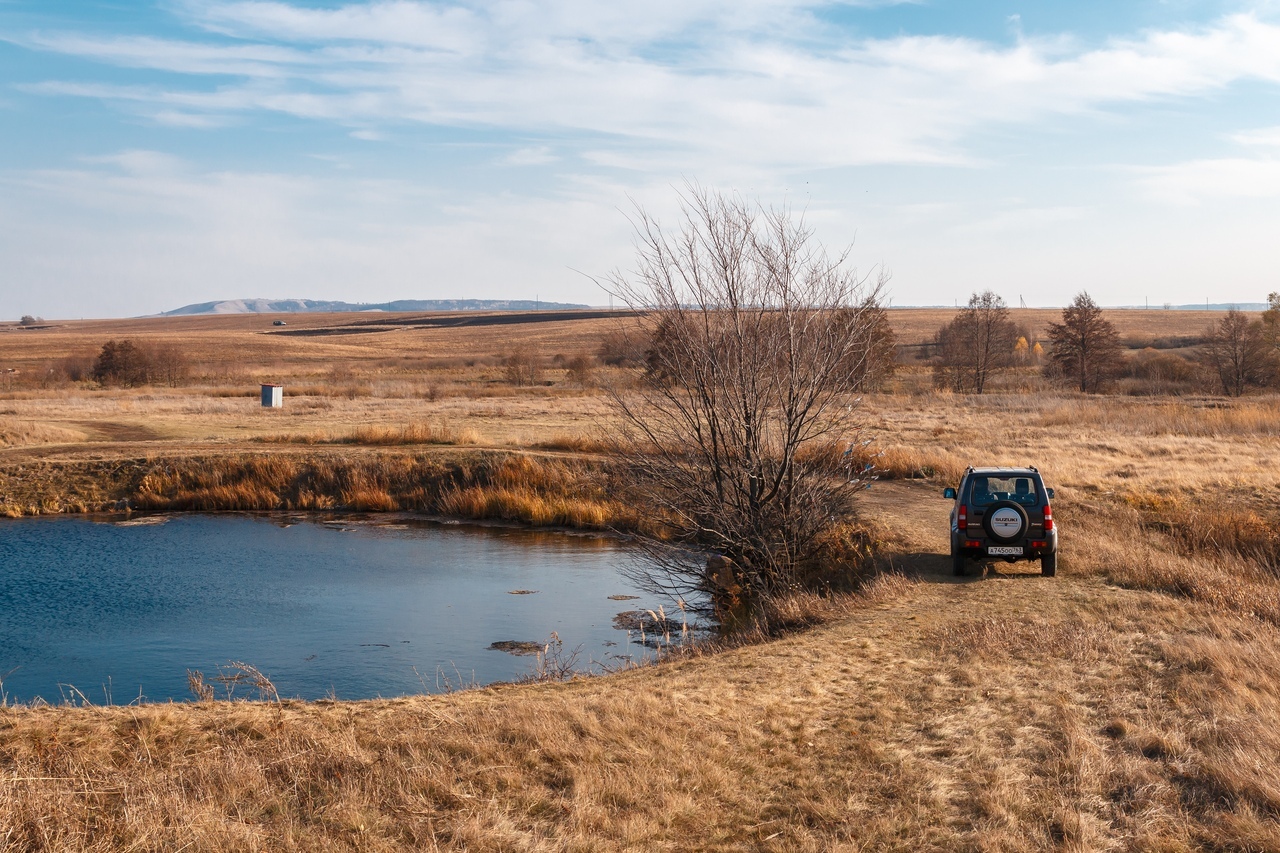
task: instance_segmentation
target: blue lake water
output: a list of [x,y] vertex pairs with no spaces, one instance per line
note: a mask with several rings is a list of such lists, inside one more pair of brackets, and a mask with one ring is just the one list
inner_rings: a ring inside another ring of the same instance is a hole
[[[199,670],[211,678],[232,660],[250,663],[271,678],[282,697],[353,699],[435,692],[464,685],[516,679],[531,672],[534,659],[488,648],[495,641],[545,642],[556,631],[568,650],[582,646],[582,669],[593,661],[614,664],[647,652],[612,623],[618,612],[655,608],[663,601],[639,590],[619,572],[634,558],[613,540],[542,532],[396,520],[179,515],[120,521],[58,518],[17,519],[0,522],[0,675],[8,701],[88,699],[94,703],[191,699],[186,671]],[[636,600],[610,600],[617,595],[638,595]],[[257,695],[241,686],[235,696]]]

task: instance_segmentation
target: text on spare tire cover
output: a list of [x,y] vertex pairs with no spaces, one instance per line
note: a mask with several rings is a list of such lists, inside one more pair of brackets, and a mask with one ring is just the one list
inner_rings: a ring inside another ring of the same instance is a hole
[[991,520],[991,524],[995,531],[1004,536],[1015,535],[1022,528],[1022,520],[1017,512],[1008,508],[1002,508],[993,513]]

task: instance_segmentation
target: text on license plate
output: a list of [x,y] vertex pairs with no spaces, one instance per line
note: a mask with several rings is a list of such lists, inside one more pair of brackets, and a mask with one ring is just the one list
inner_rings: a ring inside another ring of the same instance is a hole
[[995,556],[1018,556],[1023,555],[1024,551],[1023,547],[1019,546],[989,546],[987,550],[988,555]]

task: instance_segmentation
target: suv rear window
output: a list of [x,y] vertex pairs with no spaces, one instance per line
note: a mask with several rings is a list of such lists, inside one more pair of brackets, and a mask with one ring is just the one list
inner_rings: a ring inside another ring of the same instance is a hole
[[1031,476],[1011,475],[1002,477],[996,476],[974,476],[971,482],[971,504],[977,507],[984,507],[1003,500],[1012,501],[1024,506],[1036,506],[1040,502],[1035,482]]

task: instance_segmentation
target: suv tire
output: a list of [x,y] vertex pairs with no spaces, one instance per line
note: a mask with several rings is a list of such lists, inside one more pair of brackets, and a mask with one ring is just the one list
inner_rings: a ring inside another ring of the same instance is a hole
[[[993,540],[1003,543],[1014,542],[1024,535],[1029,529],[1029,519],[1024,508],[1014,501],[1003,500],[995,503],[986,509],[982,521],[983,528]],[[1020,522],[1018,528],[1010,533],[998,532],[992,523],[995,516],[1002,510],[1013,510],[1017,515]]]
[[1051,552],[1042,555],[1040,560],[1041,564],[1041,570],[1042,576],[1049,577],[1054,577],[1056,574],[1056,552]]
[[966,570],[965,557],[960,553],[956,553],[952,555],[953,563],[953,576],[962,577],[966,574]]

